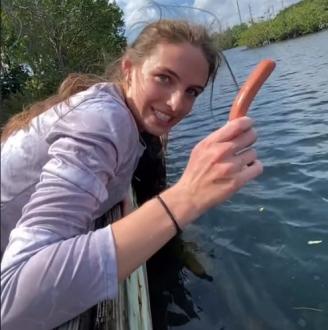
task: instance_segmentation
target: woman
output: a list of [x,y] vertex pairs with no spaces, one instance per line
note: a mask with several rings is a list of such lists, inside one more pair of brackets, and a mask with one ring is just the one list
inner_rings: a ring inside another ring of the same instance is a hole
[[214,79],[218,63],[217,53],[205,29],[182,21],[161,20],[146,27],[121,58],[118,69],[111,82],[72,76],[63,82],[58,95],[32,107],[27,114],[14,117],[4,130],[2,138],[2,240],[4,252],[1,268],[2,329],[50,329],[72,318],[102,300],[115,297],[117,290],[117,282],[123,280],[177,233],[211,207],[221,203],[262,172],[262,165],[257,159],[254,149],[249,148],[256,140],[252,121],[246,117],[232,121],[211,134],[195,146],[183,175],[177,183],[117,222],[93,232],[93,221],[125,197],[133,174],[144,147],[138,133],[144,131],[157,136],[164,135],[190,112],[195,99],[204,90],[210,79]]

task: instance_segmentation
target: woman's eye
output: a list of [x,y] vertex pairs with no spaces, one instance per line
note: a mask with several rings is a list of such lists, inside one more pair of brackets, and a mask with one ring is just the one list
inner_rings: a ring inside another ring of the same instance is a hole
[[196,98],[200,93],[198,90],[194,89],[188,89],[187,92],[187,94],[191,96]]
[[170,77],[166,75],[160,74],[155,76],[156,81],[157,81],[161,83],[166,84],[170,82]]

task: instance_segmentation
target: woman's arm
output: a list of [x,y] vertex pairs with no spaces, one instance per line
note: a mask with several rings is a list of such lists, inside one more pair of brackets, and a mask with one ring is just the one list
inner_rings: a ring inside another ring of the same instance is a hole
[[[94,195],[98,189],[91,194],[77,187],[73,195],[67,194],[70,177],[60,178],[50,170],[43,174],[35,194],[24,210],[25,221],[13,231],[9,246],[4,255],[1,274],[2,325],[5,330],[18,329],[23,325],[25,330],[52,328],[72,318],[102,300],[115,295],[118,277],[121,281],[175,235],[175,228],[167,213],[156,199],[151,200],[138,209],[111,226],[92,232],[82,234],[84,223],[93,212],[87,211],[95,208],[98,202]],[[183,176],[173,187],[160,194],[183,229],[209,208],[224,201],[247,182],[261,173],[262,169],[254,151],[239,152],[253,143],[255,138],[251,120],[246,117],[231,122],[202,141],[194,148]],[[70,158],[68,145],[70,141],[66,138],[63,145],[66,163]],[[68,232],[57,232],[58,228],[67,228]]]
[[[9,243],[4,253],[1,265],[1,317],[3,329],[50,329],[74,317],[102,300],[115,297],[117,290],[117,274],[115,246],[108,227],[93,232],[94,220],[107,209],[103,206],[110,199],[119,201],[123,196],[124,189],[128,187],[128,178],[120,185],[124,188],[117,189],[118,169],[125,160],[126,141],[129,137],[129,128],[129,116],[121,109],[116,109],[110,104],[94,99],[89,102],[85,102],[52,125],[46,137],[49,147],[47,156],[40,153],[40,162],[46,161],[39,176],[35,189],[28,202],[23,208],[22,215],[15,228],[11,233]],[[27,161],[26,171],[31,170]],[[38,143],[34,147],[38,151]]]
[[[228,123],[222,128],[213,133],[203,140],[194,148],[185,171],[181,178],[174,186],[163,192],[161,196],[174,215],[182,229],[211,207],[223,202],[248,182],[262,173],[262,165],[256,158],[256,152],[252,149],[244,150],[253,144],[257,138],[252,126],[252,121],[248,118],[244,117]],[[119,280],[123,279],[147,259],[175,235],[176,229],[171,219],[157,199],[152,199],[137,210],[112,225],[112,230],[116,245]]]

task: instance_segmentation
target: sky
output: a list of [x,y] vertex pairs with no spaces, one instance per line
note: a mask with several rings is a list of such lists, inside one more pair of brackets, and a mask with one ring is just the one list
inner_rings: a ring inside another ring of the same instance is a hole
[[[209,11],[215,15],[219,20],[221,29],[226,29],[226,28],[240,23],[240,20],[237,7],[237,1],[239,5],[242,22],[249,22],[253,17],[253,20],[257,21],[261,19],[267,19],[274,16],[282,9],[300,1],[301,0],[162,0],[158,2],[164,5],[183,5],[195,7]],[[148,0],[116,0],[116,3],[120,6],[124,13],[126,25],[129,27],[139,20],[147,21],[147,19],[151,18],[152,12],[151,10],[145,11],[145,9],[141,11],[138,9],[146,7],[149,2]],[[176,7],[171,7],[171,12],[175,11]]]

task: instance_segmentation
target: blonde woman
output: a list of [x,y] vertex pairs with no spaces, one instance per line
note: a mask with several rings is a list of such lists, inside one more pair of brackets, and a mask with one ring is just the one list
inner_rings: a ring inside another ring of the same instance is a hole
[[145,131],[156,136],[164,135],[191,111],[194,101],[214,77],[220,60],[205,28],[176,20],[162,20],[145,27],[136,40],[126,51],[118,63],[116,73],[106,79],[74,75],[69,76],[60,87],[57,95],[33,106],[27,111],[13,118],[3,130],[1,158],[2,163],[1,238],[3,256],[1,267],[1,313],[3,330],[51,329],[74,317],[102,300],[115,297],[119,281],[124,279],[176,234],[210,208],[223,202],[248,182],[262,173],[262,166],[251,146],[256,140],[252,120],[246,117],[234,120],[211,134],[194,147],[184,173],[177,183],[112,225],[93,231],[93,221],[111,208],[126,195],[133,173],[145,147],[138,133]]

